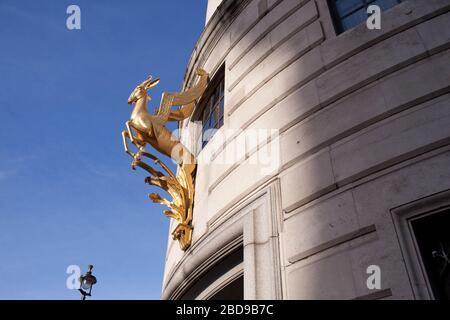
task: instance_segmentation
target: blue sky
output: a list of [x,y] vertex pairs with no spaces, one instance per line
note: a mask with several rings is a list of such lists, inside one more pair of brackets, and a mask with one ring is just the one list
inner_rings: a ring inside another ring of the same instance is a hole
[[[66,268],[73,264],[80,265],[84,272],[88,263],[93,264],[98,283],[93,290],[93,299],[159,299],[160,295],[168,233],[168,220],[162,213],[163,207],[148,201],[147,194],[157,190],[143,183],[145,173],[141,170],[131,171],[129,158],[123,151],[120,133],[131,112],[127,99],[133,88],[149,74],[160,77],[163,81],[149,93],[153,96],[150,107],[158,105],[162,91],[180,90],[185,69],[193,47],[204,26],[206,0],[77,0],[73,1],[53,0],[0,0],[0,274],[0,299],[79,299],[78,292],[66,289]],[[81,7],[81,30],[66,29],[66,9],[72,3]]]

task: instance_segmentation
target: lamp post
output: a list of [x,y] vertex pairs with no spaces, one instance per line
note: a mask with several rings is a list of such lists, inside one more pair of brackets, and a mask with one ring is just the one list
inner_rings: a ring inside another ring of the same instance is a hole
[[93,265],[88,265],[88,270],[85,275],[80,276],[79,280],[80,282],[80,288],[78,289],[82,295],[81,300],[86,300],[86,296],[91,296],[92,287],[97,281],[96,277],[92,275],[92,273]]

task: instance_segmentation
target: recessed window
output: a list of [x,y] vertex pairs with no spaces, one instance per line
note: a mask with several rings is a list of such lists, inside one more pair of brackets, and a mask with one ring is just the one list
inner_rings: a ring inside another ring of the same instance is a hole
[[405,0],[328,0],[333,18],[336,30],[337,33],[341,33],[358,25],[366,21],[368,17],[367,11],[368,5],[378,5],[382,11],[386,10],[400,3]]
[[196,114],[195,119],[202,122],[202,148],[205,146],[219,128],[223,126],[224,122],[224,78],[225,68],[223,65],[220,69],[210,81],[208,88],[203,97],[199,105],[199,110]]
[[244,258],[242,245],[239,245],[230,253],[221,257],[207,270],[185,291],[180,299],[183,300],[204,299],[209,300],[243,300],[244,296],[243,260]]
[[211,297],[210,296],[209,300],[244,300],[244,280],[243,275],[239,276],[239,277],[223,288]]
[[411,224],[420,256],[431,288],[435,299],[450,300],[450,209],[420,217],[411,221]]

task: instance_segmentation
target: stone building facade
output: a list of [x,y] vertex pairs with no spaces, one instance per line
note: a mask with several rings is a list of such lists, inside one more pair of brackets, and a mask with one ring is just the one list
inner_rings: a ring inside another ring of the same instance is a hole
[[[166,257],[162,299],[436,299],[449,297],[449,266],[445,266],[445,254],[450,254],[450,49],[450,0],[329,0],[209,0],[206,26],[193,51],[184,80],[184,88],[194,85],[196,68],[202,67],[211,74],[210,89],[200,101],[192,118],[180,124],[182,141],[198,156],[207,160],[199,162],[196,178],[192,245],[186,252],[181,251],[176,241],[169,239]],[[364,18],[368,4],[381,5],[381,29],[368,29]],[[264,171],[258,159],[270,149],[276,166]],[[205,123],[219,129],[207,143],[197,143],[205,128]],[[269,139],[250,139],[247,132],[269,131]],[[226,159],[226,153],[239,156],[232,161]]]

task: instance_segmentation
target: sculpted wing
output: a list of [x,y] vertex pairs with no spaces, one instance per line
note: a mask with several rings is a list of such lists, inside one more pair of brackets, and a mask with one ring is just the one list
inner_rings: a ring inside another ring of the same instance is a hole
[[[160,105],[156,113],[157,115],[162,121],[164,123],[168,121],[179,121],[188,118],[192,114],[195,104],[195,100],[199,98],[204,92],[206,88],[208,81],[208,74],[203,70],[199,70],[198,73],[200,75],[200,79],[197,85],[188,90],[184,92],[179,93],[175,93],[165,92],[162,97]],[[179,110],[172,111],[171,109],[172,106],[182,106]]]

